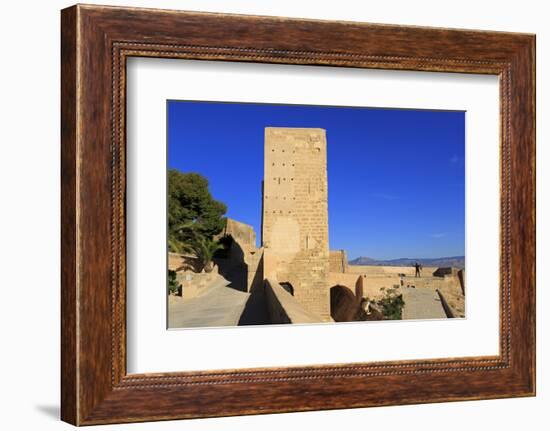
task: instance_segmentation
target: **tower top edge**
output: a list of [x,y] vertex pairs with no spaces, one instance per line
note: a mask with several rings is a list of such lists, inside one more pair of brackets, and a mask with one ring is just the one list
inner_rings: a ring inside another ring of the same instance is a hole
[[315,132],[321,132],[326,133],[326,129],[320,128],[307,128],[287,127],[277,127],[269,126],[264,129],[266,132],[271,131],[294,131]]

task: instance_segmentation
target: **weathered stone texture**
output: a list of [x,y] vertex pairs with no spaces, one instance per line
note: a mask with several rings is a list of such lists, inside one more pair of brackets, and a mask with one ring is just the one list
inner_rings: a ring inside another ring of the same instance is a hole
[[294,289],[294,297],[305,309],[320,316],[322,320],[330,321],[330,299],[328,285],[329,262],[328,229],[326,134],[324,129],[273,128],[265,128],[264,184],[263,197],[262,240],[264,250],[264,277],[290,283]]
[[231,218],[227,218],[225,227],[221,236],[225,235],[230,236],[240,245],[243,250],[247,251],[251,251],[256,250],[256,234],[252,226],[232,219]]
[[225,229],[218,237],[228,236],[232,238],[231,244],[223,257],[217,257],[213,259],[218,266],[220,274],[230,281],[233,288],[241,291],[250,292],[254,286],[260,286],[263,281],[262,269],[260,266],[262,255],[262,249],[256,247],[256,234],[252,226],[229,218],[228,217]]
[[346,251],[342,249],[343,250],[330,250],[329,254],[329,258],[330,272],[339,273],[348,273],[348,260]]
[[289,293],[275,280],[265,279],[265,289],[267,308],[269,316],[270,322],[274,324],[283,324],[292,323],[296,324],[315,323],[319,323],[319,317],[315,314],[309,312],[302,307],[290,293]]

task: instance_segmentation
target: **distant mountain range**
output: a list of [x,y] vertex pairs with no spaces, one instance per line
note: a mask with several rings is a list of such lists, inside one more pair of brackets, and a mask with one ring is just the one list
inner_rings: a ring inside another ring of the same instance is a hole
[[434,258],[402,258],[386,260],[379,260],[362,256],[349,261],[350,265],[386,266],[410,266],[417,262],[426,267],[454,267],[463,269],[465,266],[465,256],[458,256]]

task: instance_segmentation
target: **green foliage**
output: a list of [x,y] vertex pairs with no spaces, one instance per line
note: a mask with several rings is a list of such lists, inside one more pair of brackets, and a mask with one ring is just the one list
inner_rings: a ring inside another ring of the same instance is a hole
[[203,240],[210,240],[224,229],[226,220],[224,216],[227,210],[226,205],[214,199],[209,192],[207,179],[196,173],[182,173],[175,169],[169,169],[168,174],[168,246],[170,251],[182,253],[193,247],[201,244]]
[[402,310],[405,304],[402,294],[397,294],[395,289],[386,289],[384,297],[377,302],[382,308],[383,313],[385,319],[392,320],[400,320],[402,317]]
[[181,285],[177,280],[177,276],[176,271],[170,270],[168,270],[168,289],[170,294],[178,294],[180,290],[181,286]]
[[198,264],[197,271],[199,272],[204,269],[207,272],[211,272],[213,268],[212,260],[216,252],[224,248],[223,244],[218,241],[203,237],[198,236],[190,240],[186,246],[186,250],[191,252],[197,258]]

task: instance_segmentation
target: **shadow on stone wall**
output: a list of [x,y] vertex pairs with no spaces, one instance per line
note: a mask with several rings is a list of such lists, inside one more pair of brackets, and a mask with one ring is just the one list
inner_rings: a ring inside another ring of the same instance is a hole
[[465,295],[465,289],[464,274],[464,270],[462,269],[458,271],[457,276],[459,280],[462,295]]
[[258,269],[252,282],[249,298],[239,321],[239,325],[263,325],[272,323],[270,320],[267,307],[267,300],[264,287],[263,272],[263,254],[259,262]]
[[238,242],[229,237],[227,249],[220,252],[213,260],[218,267],[218,273],[231,283],[227,286],[242,292],[247,292],[247,288],[248,266],[244,258],[244,252]]

